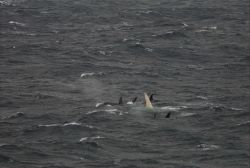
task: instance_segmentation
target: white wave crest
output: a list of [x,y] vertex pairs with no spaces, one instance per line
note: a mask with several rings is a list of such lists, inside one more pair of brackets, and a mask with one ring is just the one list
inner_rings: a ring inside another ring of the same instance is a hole
[[118,109],[107,109],[103,111],[110,113],[111,114],[116,114],[117,111],[118,113]]
[[217,145],[213,145],[203,144],[199,144],[201,145],[197,145],[197,148],[203,151],[214,150],[219,148],[219,146]]
[[102,103],[97,103],[95,107],[99,107],[100,106],[104,104]]
[[244,109],[238,108],[233,108],[232,106],[231,110],[238,111],[242,111]]
[[65,126],[69,126],[78,125],[79,126],[83,124],[75,122],[69,122],[71,123],[66,123],[62,125]]
[[208,98],[204,96],[197,96],[197,98],[204,100],[208,100]]
[[99,110],[92,110],[94,111],[90,111],[85,114],[90,114],[100,112]]
[[91,72],[85,72],[87,73],[83,73],[79,76],[82,78],[90,76],[99,75],[103,75],[103,73],[101,72],[97,73]]
[[62,125],[60,124],[49,124],[45,125],[37,125],[40,127],[57,127]]
[[26,24],[15,21],[9,21],[8,23],[13,25],[22,26],[22,27],[26,26]]
[[84,137],[79,140],[79,142],[87,141],[92,140],[99,139],[103,139],[105,137],[99,136],[96,136],[92,137]]
[[37,126],[40,127],[60,127],[75,126],[82,126],[82,125],[88,128],[95,128],[93,126],[89,125],[83,125],[82,123],[74,122],[68,122],[70,123],[58,124],[49,124],[41,125],[43,124]]
[[135,104],[131,101],[127,102],[128,106],[129,105]]
[[195,113],[183,113],[179,115],[182,117],[187,117],[195,115]]
[[163,110],[175,111],[179,111],[180,109],[187,108],[186,106],[165,106],[160,108]]
[[249,123],[250,123],[250,121],[247,121],[237,124],[238,126],[245,125]]

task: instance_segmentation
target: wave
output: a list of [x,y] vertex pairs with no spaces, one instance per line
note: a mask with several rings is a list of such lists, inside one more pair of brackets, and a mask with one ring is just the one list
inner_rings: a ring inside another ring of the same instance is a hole
[[102,112],[99,110],[93,110],[91,111],[90,111],[86,113],[87,115],[99,112]]
[[232,107],[230,109],[234,111],[243,111],[245,109],[240,108],[236,108]]
[[186,36],[183,32],[179,31],[168,31],[168,32],[157,34],[153,34],[152,37],[160,38],[164,38],[179,37],[186,37]]
[[43,124],[37,126],[40,127],[60,127],[75,126],[83,126],[91,129],[94,128],[93,126],[89,125],[83,125],[82,123],[74,122],[68,122],[70,123],[58,124],[49,124],[41,125]]
[[117,114],[115,112],[119,111],[117,110],[119,109],[107,109],[103,111],[113,114]]
[[200,33],[204,32],[208,32],[217,30],[217,26],[206,26],[202,27],[202,28],[195,31],[195,32]]
[[197,148],[203,151],[215,150],[219,148],[219,146],[217,145],[213,145],[203,144],[199,144],[198,146],[197,144]]
[[195,115],[197,113],[181,113],[180,116],[183,117],[187,117]]
[[80,76],[80,78],[84,78],[90,76],[96,76],[94,75],[100,76],[104,74],[105,73],[99,72],[100,73],[89,72],[85,72],[87,73],[82,73]]
[[175,111],[179,111],[179,110],[187,108],[187,106],[163,106],[165,107],[160,107],[160,109],[164,110]]
[[79,140],[79,142],[88,141],[92,141],[96,139],[102,139],[105,137],[99,136],[96,136],[92,137],[84,137]]
[[208,98],[204,96],[195,96],[198,98],[204,100],[208,100]]
[[239,126],[246,125],[250,125],[250,121],[247,121],[237,124]]
[[24,27],[27,25],[25,24],[20,22],[14,21],[9,21],[8,23],[12,25]]
[[123,114],[122,111],[121,111],[117,109],[105,109],[103,110],[93,110],[86,113],[87,115],[91,114],[96,113],[106,112],[110,114],[115,114],[118,115],[116,114],[121,115]]

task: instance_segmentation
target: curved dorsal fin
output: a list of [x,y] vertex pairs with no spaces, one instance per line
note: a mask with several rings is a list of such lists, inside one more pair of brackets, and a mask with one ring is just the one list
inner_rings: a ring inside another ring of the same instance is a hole
[[123,104],[123,102],[122,95],[119,99],[119,100],[118,104],[121,105],[119,104]]
[[132,101],[134,104],[136,102],[137,98],[136,96]]
[[166,118],[170,118],[171,112],[170,112],[164,117]]
[[145,104],[146,108],[148,108],[152,109],[153,107],[151,102],[147,94],[148,93],[144,93],[145,100]]
[[149,99],[152,103],[153,100],[153,96],[156,94],[151,94]]

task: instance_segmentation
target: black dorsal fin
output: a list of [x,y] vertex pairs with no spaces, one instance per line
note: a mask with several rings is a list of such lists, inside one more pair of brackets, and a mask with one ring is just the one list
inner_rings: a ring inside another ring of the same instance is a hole
[[149,100],[150,98],[151,103],[153,100],[153,98],[154,94],[151,94]]
[[166,118],[170,118],[171,112],[170,112],[164,117]]
[[132,101],[134,104],[136,102],[137,98],[136,96]]
[[119,100],[118,104],[121,105],[119,104],[123,104],[123,102],[122,95],[119,99]]

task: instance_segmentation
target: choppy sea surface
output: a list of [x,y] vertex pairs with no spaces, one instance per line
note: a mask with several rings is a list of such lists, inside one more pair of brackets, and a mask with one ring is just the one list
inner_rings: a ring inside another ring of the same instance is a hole
[[[248,0],[210,0],[204,1],[192,0],[25,0],[0,0],[0,168],[7,168],[121,168],[246,168],[250,166],[250,61],[249,48],[250,4]],[[146,110],[143,105],[143,92],[155,94],[154,109],[157,114],[155,120],[152,111]],[[120,95],[124,101],[123,105],[103,105],[104,101],[118,103]],[[134,97],[138,97],[136,104],[129,103]],[[172,112],[170,118],[164,118],[168,112]]]

